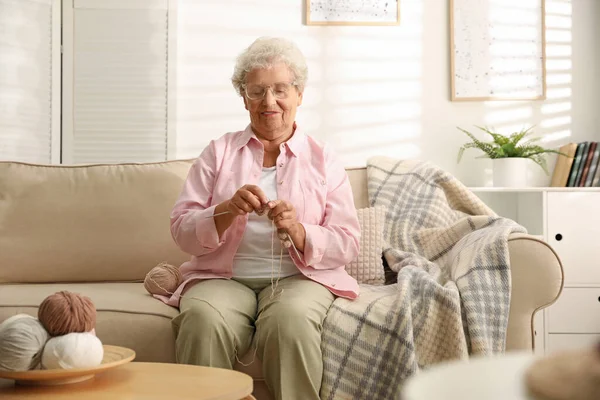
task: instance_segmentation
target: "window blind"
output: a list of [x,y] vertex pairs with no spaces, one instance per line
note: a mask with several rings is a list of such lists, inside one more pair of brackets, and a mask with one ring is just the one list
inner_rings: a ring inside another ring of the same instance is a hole
[[63,162],[76,164],[85,163],[146,162],[167,160],[170,146],[170,134],[173,130],[170,114],[174,113],[173,88],[174,60],[172,56],[175,46],[174,37],[170,36],[175,20],[174,16],[175,2],[167,0],[70,0],[63,4],[63,41],[64,49],[63,90],[63,127],[64,155]]

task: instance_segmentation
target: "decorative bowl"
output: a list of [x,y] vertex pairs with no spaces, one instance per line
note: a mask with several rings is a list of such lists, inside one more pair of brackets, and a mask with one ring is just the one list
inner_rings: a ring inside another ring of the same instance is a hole
[[86,368],[62,369],[35,370],[23,371],[0,371],[0,378],[14,380],[19,385],[45,386],[69,384],[84,381],[93,378],[96,374],[125,364],[133,360],[136,354],[133,350],[123,347],[107,345],[103,345],[104,353],[102,363],[98,366]]

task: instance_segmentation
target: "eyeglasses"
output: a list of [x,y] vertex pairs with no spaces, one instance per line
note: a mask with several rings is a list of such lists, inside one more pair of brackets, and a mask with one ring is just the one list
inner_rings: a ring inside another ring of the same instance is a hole
[[266,86],[259,85],[255,84],[248,84],[250,85],[243,84],[242,87],[244,90],[245,96],[250,100],[259,100],[264,98],[268,90],[271,90],[275,98],[280,99],[284,99],[288,97],[292,87],[296,86],[296,82],[288,83],[284,82],[280,82],[272,85]]

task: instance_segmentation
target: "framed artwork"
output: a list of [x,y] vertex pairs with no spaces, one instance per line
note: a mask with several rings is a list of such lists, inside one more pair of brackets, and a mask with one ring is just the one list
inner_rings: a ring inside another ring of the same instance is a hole
[[451,101],[518,100],[542,100],[546,98],[545,35],[545,0],[450,0],[450,51]]
[[307,25],[399,25],[400,21],[400,0],[305,0],[306,4],[306,21]]

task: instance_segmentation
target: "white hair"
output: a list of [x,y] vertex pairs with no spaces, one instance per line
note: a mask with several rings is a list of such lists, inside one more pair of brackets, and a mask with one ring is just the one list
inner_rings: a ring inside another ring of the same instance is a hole
[[237,57],[233,75],[231,79],[234,87],[239,95],[242,95],[243,91],[242,85],[245,84],[247,74],[251,71],[258,68],[268,68],[279,62],[285,63],[293,74],[295,83],[299,91],[303,92],[308,75],[308,68],[304,56],[297,46],[291,41],[283,38],[279,38],[261,37],[256,40]]

